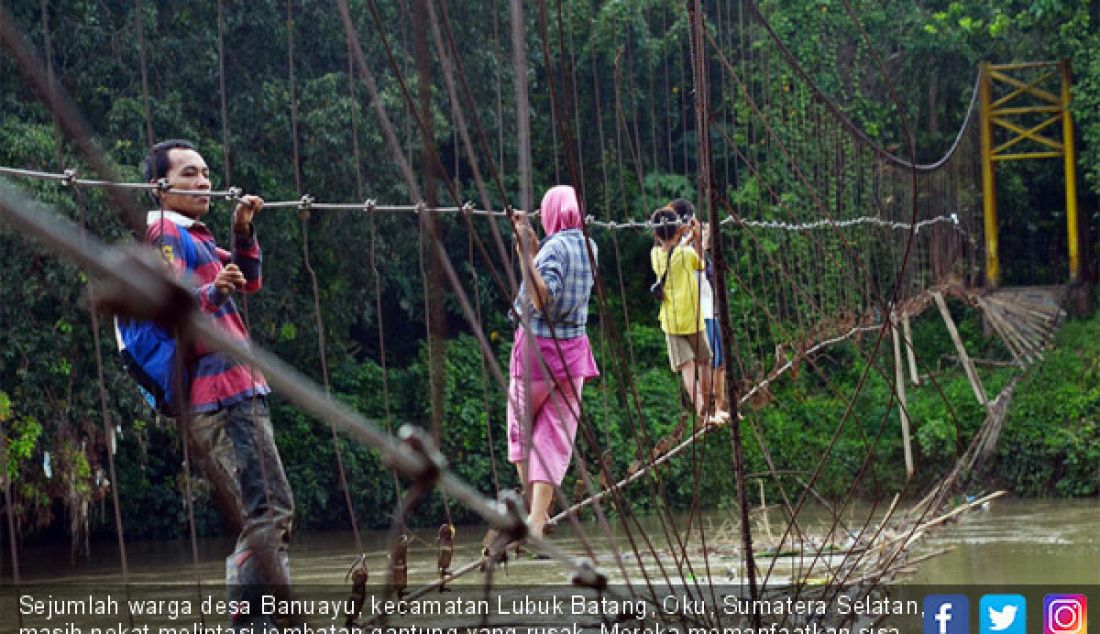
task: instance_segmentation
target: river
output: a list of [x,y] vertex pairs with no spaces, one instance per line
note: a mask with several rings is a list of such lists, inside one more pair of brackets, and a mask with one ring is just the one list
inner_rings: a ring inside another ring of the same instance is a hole
[[[1100,576],[1100,499],[1066,500],[1023,500],[1004,498],[994,501],[988,510],[968,513],[958,522],[932,531],[913,549],[916,556],[947,548],[948,552],[919,563],[914,573],[903,581],[917,584],[1049,583],[1072,584],[1098,584]],[[92,557],[71,563],[67,544],[41,544],[20,550],[20,566],[23,579],[34,584],[53,581],[82,584],[120,583],[121,565],[114,541],[94,543]],[[306,533],[296,536],[291,553],[294,583],[340,584],[357,553],[351,531]],[[190,541],[128,543],[127,550],[131,581],[139,583],[195,578]],[[416,530],[409,552],[409,587],[437,579],[434,529]],[[558,583],[567,579],[560,566],[553,562],[524,557],[512,560],[505,571],[507,583],[524,584]],[[232,549],[232,539],[204,539],[197,542],[198,574],[203,584],[220,584],[224,578],[224,556]],[[380,582],[386,573],[385,532],[363,533],[371,582]],[[457,567],[477,557],[484,528],[459,527],[453,564]],[[729,516],[711,512],[702,517],[712,547],[736,544],[738,537],[724,524]],[[621,578],[620,565],[601,544],[607,544],[595,523],[585,522],[583,527],[597,545],[598,563],[614,579]],[[660,524],[652,519],[642,522],[663,563],[672,562]],[[707,576],[701,556],[695,563],[696,576],[726,577],[732,561],[718,553],[710,558],[711,574]],[[553,538],[568,552],[582,554],[584,546],[563,526]],[[10,559],[4,544],[4,584],[10,583]],[[628,575],[638,571],[638,563],[629,555],[623,565]],[[772,514],[771,531],[778,534],[782,528],[777,512]],[[626,550],[625,534],[617,526],[616,541]],[[465,582],[478,583],[479,574],[466,576]],[[632,537],[641,540],[637,529]]]

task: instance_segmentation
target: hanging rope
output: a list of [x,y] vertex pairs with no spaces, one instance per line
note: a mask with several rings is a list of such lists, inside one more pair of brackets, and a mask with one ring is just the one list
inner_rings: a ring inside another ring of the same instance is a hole
[[[311,282],[314,318],[322,380],[326,396],[332,394],[327,364],[324,321],[321,313],[317,275],[312,265],[309,248],[309,227],[311,211],[313,207],[312,197],[302,194],[301,172],[298,136],[298,109],[296,96],[293,0],[286,0],[288,37],[287,38],[291,124],[293,159],[296,193],[300,196],[299,211],[302,235],[303,263]],[[341,448],[335,425],[330,424],[332,446],[337,465],[338,476],[358,554],[365,552],[352,499]]]
[[[483,129],[460,61],[456,51],[446,11],[446,2],[440,0],[443,31],[447,37],[447,49],[442,41],[440,24],[432,2],[426,3],[434,41],[451,101],[457,130],[461,136],[462,142],[482,204],[487,209],[491,207],[491,201],[480,170],[479,163],[473,147],[465,117],[467,110],[462,104],[455,85],[454,76],[456,71],[470,105],[468,109],[481,150],[488,159],[490,172],[501,200],[508,199],[498,167],[494,161]],[[498,255],[504,267],[510,290],[513,294],[518,290],[515,273],[512,267],[511,258],[504,247],[504,242],[495,223],[490,223],[489,227],[493,241],[497,245]],[[469,215],[476,212],[468,207],[464,214]],[[467,219],[467,229],[471,225]]]
[[[496,456],[496,450],[494,441],[492,408],[490,402],[490,386],[486,359],[483,351],[479,355],[483,402],[485,414],[486,434],[494,492],[495,496],[499,498],[501,489]],[[467,252],[467,258],[474,295],[474,301],[478,322],[484,323],[482,316],[482,301],[480,291],[480,283],[474,261],[472,238],[468,237]]]
[[[682,563],[686,558],[686,554],[683,553],[684,549],[684,544],[680,539],[680,533],[675,527],[675,522],[671,515],[671,509],[666,523],[663,513],[658,516],[662,518],[662,526],[665,532],[665,537],[668,542],[669,547],[674,553],[679,552],[684,555],[677,563],[677,568],[680,573],[682,583],[687,583],[687,579],[685,578]],[[595,439],[595,435],[590,432],[587,420],[582,417],[581,422],[581,428],[589,442],[593,447],[598,447],[599,443]],[[647,447],[652,444],[649,440],[644,423],[638,428],[634,429],[636,435],[641,430],[641,438],[636,438],[641,446]],[[654,495],[654,499],[667,499],[664,489],[664,485],[659,473],[656,479],[656,485],[659,490],[651,491]],[[601,282],[597,276],[597,296],[601,298],[601,307],[604,312],[606,311],[606,305],[602,297],[603,291]],[[601,480],[610,478],[608,471],[608,466],[602,459],[599,465],[601,469]],[[616,504],[620,510],[627,508],[623,499],[617,497]],[[659,565],[667,583],[669,580],[667,573],[662,566]],[[559,120],[559,126],[563,129],[567,127],[567,123]],[[583,475],[584,469],[583,458],[579,462]],[[688,562],[688,568],[689,576],[694,576],[690,568],[690,562]],[[554,116],[557,120],[560,116],[555,109]],[[632,543],[637,557],[637,544]],[[595,264],[591,252],[590,257],[593,267]],[[597,507],[597,517],[601,519],[601,515]],[[647,545],[652,549],[653,545],[647,541]],[[624,375],[629,377],[630,373],[625,371]],[[637,395],[635,390],[635,403],[637,403]],[[540,19],[545,24],[545,17]],[[545,54],[548,60],[548,53]],[[571,517],[571,521],[576,521]],[[543,31],[545,35],[545,27]]]
[[146,46],[144,32],[144,13],[142,7],[142,0],[135,0],[135,18],[138,32],[139,50],[139,62],[142,90],[146,137],[147,147],[152,148],[155,143],[155,136],[153,128],[148,83],[148,76],[146,58]]
[[[43,33],[45,56],[45,65],[47,73],[47,83],[52,88],[55,84],[53,52],[51,32],[48,15],[49,15],[47,0],[41,0],[40,7],[41,22]],[[54,131],[55,153],[56,166],[61,166],[63,162],[63,136],[56,114],[51,114]]]
[[224,0],[217,0],[217,44],[219,67],[219,89],[224,171],[224,183],[233,183],[231,165],[230,138],[228,118],[225,61],[224,36]]
[[[368,8],[391,69],[396,79],[406,106],[406,112],[416,125],[420,134],[426,161],[433,173],[441,174],[446,172],[435,145],[431,129],[420,112],[411,94],[405,75],[398,64],[389,41],[387,25],[374,0],[368,0]],[[454,273],[450,259],[437,236],[433,236],[433,248],[455,291],[461,297],[461,301],[468,306],[468,301],[457,277]],[[474,232],[474,240],[482,260],[486,264],[502,294],[507,294],[517,287],[511,279],[507,284],[502,280],[480,237]],[[454,203],[461,206],[464,202],[454,183],[449,180],[443,181]],[[353,29],[346,6],[346,0],[340,0],[342,17],[346,14],[345,27],[349,32]],[[499,252],[505,250],[499,234],[494,231],[494,236]],[[418,193],[411,171],[406,176],[412,180],[410,191]],[[391,149],[396,154],[405,155],[400,146],[392,145]],[[366,67],[357,44],[355,48],[361,66]],[[385,111],[379,108],[379,117],[385,117]],[[473,314],[467,310],[467,319],[471,318]],[[371,95],[376,99],[376,88]],[[424,198],[417,193],[416,199]],[[475,324],[474,328],[480,330],[480,326]],[[407,160],[401,159],[406,166]]]
[[[597,508],[597,517],[599,517],[599,512]],[[583,462],[582,464],[582,471],[583,469]],[[601,519],[602,521],[602,516]]]
[[[118,478],[114,459],[115,445],[115,433],[111,425],[108,411],[107,394],[103,363],[98,316],[94,311],[90,315],[97,375],[99,402],[108,464],[117,544],[119,549],[120,563],[125,596],[128,605],[130,597],[130,588],[128,558],[124,534],[118,485]],[[86,208],[83,192],[75,189],[74,194],[78,209],[79,224],[83,238],[87,238],[86,227]],[[130,627],[134,627],[133,615],[127,605],[127,611]],[[89,281],[89,292],[92,293],[91,285]],[[61,142],[60,137],[57,142]]]
[[364,183],[363,168],[360,149],[358,114],[358,101],[355,88],[355,81],[354,64],[350,39],[345,37],[347,48],[347,81],[350,104],[349,113],[354,164],[355,164],[356,195],[361,201],[364,197]]
[[[427,343],[429,360],[429,380],[431,396],[429,406],[429,412],[432,423],[432,437],[437,446],[441,446],[441,438],[444,401],[445,399],[443,377],[435,375],[435,363],[441,360],[437,357],[443,352],[436,347],[443,344],[432,330],[431,324],[432,302],[428,271],[424,263],[432,256],[425,251],[424,236],[427,232],[434,239],[439,239],[432,227],[433,219],[429,217],[426,207],[422,206],[418,215],[417,245],[419,256],[418,261],[422,287],[422,297],[425,314],[425,338]],[[453,526],[454,524],[448,497],[442,491],[442,498],[447,524]]]
[[[582,419],[582,429],[585,429],[587,424],[585,419],[582,415],[581,421]],[[597,518],[601,518],[601,522],[603,519],[599,513],[598,508],[597,510]],[[604,466],[604,469],[606,469],[606,466]],[[598,285],[598,280],[597,283]],[[606,525],[605,528],[606,530]]]
[[[382,305],[381,278],[376,259],[376,241],[377,231],[372,201],[368,201],[367,205],[370,224],[370,238],[369,257],[370,267],[373,275],[375,295],[375,308],[378,327],[379,358],[382,374],[383,400],[385,428],[388,433],[392,433],[393,429],[391,406],[391,399],[389,387],[387,358],[384,333],[384,317]],[[401,499],[401,488],[396,469],[392,470],[395,495],[395,500]]]
[[[718,223],[719,214],[717,201],[719,197],[714,189],[713,166],[710,147],[708,92],[705,51],[702,34],[704,29],[701,0],[693,0],[687,8],[691,26],[689,42],[692,64],[693,87],[698,143],[698,160],[699,190],[709,212],[709,219],[713,226]],[[732,418],[729,428],[730,442],[734,460],[733,469],[736,480],[742,542],[742,560],[747,574],[750,598],[755,602],[761,594],[757,582],[751,528],[748,517],[748,507],[745,478],[745,462],[737,410],[737,388],[735,377],[730,373],[727,377],[727,387],[730,397],[730,414]],[[722,240],[715,240],[713,249],[717,285],[720,290],[716,301],[725,359],[731,358],[732,329],[730,328],[728,302],[728,287]],[[756,628],[760,629],[760,615],[754,612],[751,621]]]

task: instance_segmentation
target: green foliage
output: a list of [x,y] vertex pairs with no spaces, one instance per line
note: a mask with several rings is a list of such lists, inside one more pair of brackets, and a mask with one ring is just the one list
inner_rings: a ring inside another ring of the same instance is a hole
[[33,417],[13,418],[13,411],[10,399],[6,393],[0,391],[0,453],[6,466],[7,476],[13,479],[19,479],[20,471],[25,463],[33,456],[35,448],[43,431],[42,425]]
[[1043,362],[1024,378],[1017,389],[998,450],[996,474],[1016,491],[1024,495],[1069,497],[1096,495],[1100,488],[1100,394],[1100,316],[1088,320],[1067,323],[1056,338],[1054,348],[1046,352]]

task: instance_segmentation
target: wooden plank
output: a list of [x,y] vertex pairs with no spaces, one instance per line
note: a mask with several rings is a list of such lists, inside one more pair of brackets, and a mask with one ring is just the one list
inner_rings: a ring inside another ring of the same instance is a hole
[[982,306],[986,308],[986,315],[991,323],[997,330],[1005,342],[1012,346],[1030,363],[1036,360],[1032,358],[1031,349],[1023,339],[1021,332],[1016,331],[1008,328],[1007,319],[1004,315],[1003,307],[999,304],[991,302],[983,302]]
[[1041,356],[1042,343],[1048,339],[1052,330],[1052,324],[1037,324],[1017,312],[1001,310],[1000,314],[1007,327],[1020,337],[1031,351]]
[[1009,310],[1030,316],[1035,319],[1046,321],[1056,320],[1063,312],[1059,307],[1055,306],[1031,302],[1024,298],[1017,297],[1013,298],[1000,298],[992,295],[989,300],[1002,306]]
[[902,313],[902,323],[905,347],[912,384],[919,386],[920,382],[913,346],[909,317],[908,313]]
[[1044,342],[1048,339],[1050,329],[1036,326],[1022,319],[1008,319],[1006,315],[1005,322],[1020,334],[1034,352],[1040,353]]
[[1026,335],[1034,342],[1038,342],[1048,339],[1057,323],[1057,319],[1042,317],[1024,309],[1006,303],[993,301],[1007,321],[1017,324],[1017,330]]
[[1051,329],[1057,320],[1054,316],[1035,313],[1029,310],[1002,304],[1001,311],[1014,316],[1015,320],[1027,322],[1027,323],[1040,331],[1045,332]]
[[988,399],[979,377],[961,340],[954,322],[951,316],[941,293],[934,291],[933,296],[950,335],[955,345],[965,372],[979,404],[988,407]]
[[1006,328],[997,308],[989,302],[979,299],[979,305],[984,312],[989,323],[999,335],[1014,358],[1021,368],[1025,368],[1027,364],[1034,362],[1026,347],[1011,334]]
[[997,308],[979,298],[978,303],[984,314],[988,323],[998,334],[1018,365],[1022,368],[1026,367],[1025,355],[1019,346],[1020,344],[1012,339],[1004,328],[995,314]]
[[896,315],[891,328],[893,345],[895,372],[895,387],[899,403],[899,412],[901,424],[905,463],[907,478],[913,475],[914,470],[910,434],[909,416],[907,406],[906,392],[903,368],[903,363],[900,348],[900,339],[897,326]]
[[1063,311],[1057,302],[1049,301],[1045,301],[1031,294],[1008,292],[1004,293],[998,292],[988,296],[988,299],[1009,305],[1018,305],[1043,314],[1052,315],[1057,315]]

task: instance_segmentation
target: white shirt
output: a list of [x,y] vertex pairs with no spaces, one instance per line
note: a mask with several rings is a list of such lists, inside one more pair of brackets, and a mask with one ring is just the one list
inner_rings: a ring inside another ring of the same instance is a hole
[[[705,269],[696,272],[696,276],[699,292],[700,314],[703,319],[715,319],[713,289],[707,277]],[[681,243],[682,245],[693,249],[690,233],[686,233],[682,239]],[[702,254],[697,254],[700,259],[705,261]]]

